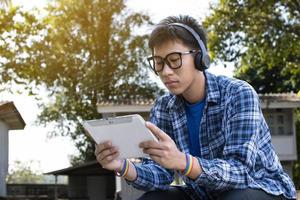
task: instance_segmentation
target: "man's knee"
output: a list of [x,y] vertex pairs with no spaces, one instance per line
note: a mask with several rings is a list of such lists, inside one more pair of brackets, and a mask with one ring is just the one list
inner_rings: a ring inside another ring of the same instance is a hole
[[168,190],[164,191],[158,190],[154,191],[150,191],[145,193],[139,198],[137,199],[140,200],[166,200],[172,198],[173,198],[174,194]]
[[171,187],[167,190],[162,190],[150,191],[143,194],[138,200],[166,200],[170,199],[175,200],[186,200],[190,198],[179,188],[177,187]]
[[160,199],[159,197],[160,191],[150,191],[145,193],[139,198],[137,199],[139,200],[147,200],[156,199]]
[[267,193],[262,190],[258,189],[251,189],[247,188],[249,189],[237,189],[224,192],[219,196],[218,200],[251,200],[255,199],[264,200],[284,200],[285,198],[281,195],[282,196],[278,196],[272,195]]

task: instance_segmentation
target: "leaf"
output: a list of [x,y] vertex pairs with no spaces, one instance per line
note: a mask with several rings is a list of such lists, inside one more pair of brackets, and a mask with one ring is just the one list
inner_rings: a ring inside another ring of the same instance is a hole
[[[52,131],[52,135],[60,135],[72,137],[80,153],[78,160],[94,159],[93,146],[90,140],[84,136],[80,122],[84,119],[100,118],[96,105],[99,100],[117,99],[153,98],[161,90],[149,80],[144,62],[147,36],[143,35],[138,35],[133,31],[140,27],[151,24],[149,16],[127,10],[123,0],[80,0],[76,1],[64,0],[57,0],[50,3],[47,8],[48,15],[43,18],[37,16],[31,11],[24,12],[17,8],[15,10],[0,14],[0,25],[5,24],[6,33],[10,39],[6,39],[4,34],[0,35],[0,39],[4,44],[0,46],[0,80],[4,83],[14,82],[25,85],[28,94],[39,98],[40,87],[45,88],[49,94],[49,101],[40,103],[41,112],[39,116],[39,123],[46,126],[54,121],[56,125]],[[10,23],[16,15],[24,19],[24,23]],[[1,62],[2,58],[8,62]],[[18,48],[11,48],[13,46]]]

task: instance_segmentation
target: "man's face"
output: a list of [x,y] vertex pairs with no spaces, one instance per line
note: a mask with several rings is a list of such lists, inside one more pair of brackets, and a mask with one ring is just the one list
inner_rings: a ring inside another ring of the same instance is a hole
[[[199,71],[195,69],[194,60],[194,53],[183,55],[181,57],[181,67],[176,69],[173,69],[165,62],[162,71],[158,72],[159,77],[171,93],[175,95],[180,95],[181,93],[184,97],[186,92],[187,94],[195,79],[196,75]],[[174,52],[188,52],[192,49],[183,44],[181,41],[168,41],[158,46],[153,49],[154,56],[159,56],[166,59],[166,56]],[[168,58],[169,64],[172,62],[177,63],[175,62],[180,62],[175,59],[173,62],[172,58]]]

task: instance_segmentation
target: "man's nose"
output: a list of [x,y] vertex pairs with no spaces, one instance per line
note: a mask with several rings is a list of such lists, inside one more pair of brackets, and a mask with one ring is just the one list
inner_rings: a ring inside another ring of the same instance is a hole
[[162,71],[162,75],[168,75],[173,73],[174,72],[172,68],[166,63],[165,62],[164,67]]

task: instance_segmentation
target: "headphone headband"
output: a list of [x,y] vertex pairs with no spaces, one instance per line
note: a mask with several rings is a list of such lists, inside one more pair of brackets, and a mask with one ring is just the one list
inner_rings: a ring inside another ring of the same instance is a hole
[[180,23],[172,23],[168,25],[174,26],[178,26],[183,28],[192,34],[193,36],[197,41],[199,45],[201,52],[202,56],[201,60],[201,64],[202,66],[200,70],[207,69],[209,67],[210,63],[210,59],[207,51],[205,46],[198,33],[193,29],[187,25]]

